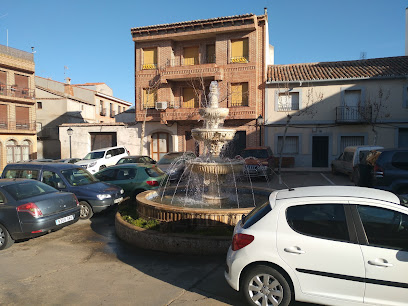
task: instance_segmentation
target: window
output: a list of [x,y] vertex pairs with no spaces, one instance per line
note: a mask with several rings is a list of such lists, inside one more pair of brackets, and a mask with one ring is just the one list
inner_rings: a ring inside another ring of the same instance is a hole
[[7,128],[8,126],[8,113],[7,115],[8,109],[6,104],[0,104],[0,128]]
[[104,181],[112,181],[116,179],[116,170],[114,169],[105,169],[100,172],[93,176],[99,180]]
[[150,137],[152,138],[151,145],[152,158],[157,161],[161,159],[169,150],[169,134],[167,133],[155,133]]
[[19,173],[19,178],[32,179],[37,179],[38,175],[38,170],[29,170],[25,169],[27,170],[21,170],[20,175]]
[[233,107],[236,106],[248,106],[248,83],[237,83],[235,84],[231,84],[231,105],[229,105]]
[[152,69],[156,69],[157,67],[157,48],[146,48],[144,49],[143,50],[143,64],[142,68],[143,70]]
[[378,207],[366,206],[361,205],[357,207],[370,246],[374,246],[383,247],[401,250],[402,249],[408,250],[408,215],[395,211]]
[[26,161],[30,159],[30,142],[26,140],[22,142],[22,145],[17,145],[17,142],[13,140],[9,140],[6,144],[7,158],[7,163],[13,163],[21,161]]
[[4,71],[0,71],[0,95],[6,95],[7,93],[7,86],[6,88],[7,80],[7,73]]
[[149,108],[155,108],[155,104],[157,101],[157,91],[149,88],[143,90],[143,107],[144,109]]
[[341,136],[340,141],[340,145],[339,152],[343,152],[346,147],[351,146],[359,146],[364,145],[364,136]]
[[326,239],[345,241],[349,241],[349,236],[343,204],[309,204],[305,205],[292,206],[287,209],[286,214],[287,221],[290,227],[295,231],[301,234]]
[[110,117],[114,118],[113,117],[115,116],[113,108],[113,103],[110,103]]
[[248,45],[248,38],[244,38],[246,39],[243,39],[231,41],[231,63],[247,63],[248,61],[249,50]]
[[43,171],[43,177],[42,182],[52,187],[57,188],[58,188],[58,184],[59,184],[61,188],[65,188],[65,184],[64,184],[62,179],[61,178],[57,173],[50,171]]
[[185,47],[183,50],[184,61],[184,65],[198,65],[199,63],[199,50],[198,46],[193,46],[195,47]]
[[[298,154],[299,152],[299,137],[297,136],[286,136],[285,140],[285,144],[282,152],[284,153],[282,154]],[[278,136],[278,152],[280,152],[283,142],[283,136]]]
[[104,101],[102,100],[100,100],[100,115],[102,116],[106,116],[106,109],[104,107]]
[[194,108],[198,107],[198,100],[195,94],[195,92],[193,88],[189,87],[187,88],[183,88],[183,108]]
[[118,114],[121,113],[121,108],[122,107],[118,106],[118,111],[117,112]]
[[27,98],[28,93],[29,89],[29,77],[27,76],[15,74],[15,84],[14,89],[15,87],[14,95],[17,97],[22,97]]
[[42,109],[43,107],[42,106],[42,102],[40,101],[38,102],[37,103],[37,109]]
[[15,107],[16,115],[16,129],[22,129],[27,130],[30,128],[29,115],[29,108],[27,107],[17,106]]
[[289,92],[282,92],[278,94],[278,107],[277,111],[288,111],[299,110],[299,92],[291,92],[287,91]]
[[135,178],[136,174],[136,170],[132,168],[126,168],[122,169],[117,169],[116,180],[130,180]]
[[214,63],[216,62],[215,51],[215,44],[211,44],[206,46],[206,63]]

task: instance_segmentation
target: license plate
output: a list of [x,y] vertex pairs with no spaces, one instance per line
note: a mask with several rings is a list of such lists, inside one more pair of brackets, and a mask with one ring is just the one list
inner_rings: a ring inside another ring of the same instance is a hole
[[121,202],[123,199],[123,197],[121,197],[114,200],[114,202],[115,204]]
[[58,225],[74,220],[74,215],[70,215],[56,220],[55,219],[56,225]]

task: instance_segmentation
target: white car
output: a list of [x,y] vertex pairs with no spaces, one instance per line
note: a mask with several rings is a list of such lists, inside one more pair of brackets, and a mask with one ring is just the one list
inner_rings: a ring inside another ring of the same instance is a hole
[[250,305],[288,305],[292,300],[329,305],[408,305],[408,208],[400,204],[399,198],[390,192],[354,186],[318,186],[275,191],[270,195],[269,202],[256,208],[239,222],[235,228],[232,244],[228,252],[225,277],[232,288],[243,293]]
[[93,174],[109,166],[115,165],[121,158],[129,155],[128,150],[122,146],[115,147],[103,148],[89,152],[84,158],[75,164],[80,166],[87,170]]

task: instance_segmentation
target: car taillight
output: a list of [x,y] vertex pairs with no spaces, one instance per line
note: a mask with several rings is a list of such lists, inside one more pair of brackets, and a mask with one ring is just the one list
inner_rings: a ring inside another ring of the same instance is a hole
[[79,206],[79,202],[76,196],[77,195],[73,195],[77,206]]
[[31,215],[36,218],[44,216],[43,215],[41,211],[35,203],[30,203],[32,202],[28,203],[18,206],[17,209],[18,212],[27,212],[31,214]]
[[243,248],[248,245],[254,240],[254,236],[246,234],[235,234],[233,238],[232,245],[232,250],[235,251],[236,251]]
[[384,171],[380,166],[376,165],[374,167],[374,172],[376,176],[381,176],[381,178],[384,174]]
[[159,182],[157,181],[146,181],[147,184],[151,186],[159,186]]

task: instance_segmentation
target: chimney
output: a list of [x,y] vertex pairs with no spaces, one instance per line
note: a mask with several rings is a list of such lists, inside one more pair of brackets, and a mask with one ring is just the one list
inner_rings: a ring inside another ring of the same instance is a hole
[[264,15],[267,15],[267,9],[268,8],[264,7]]
[[71,80],[68,76],[65,80],[66,80],[66,84],[70,85],[71,84]]
[[408,56],[408,8],[406,8],[406,18],[405,22],[406,26],[405,33],[405,55]]

